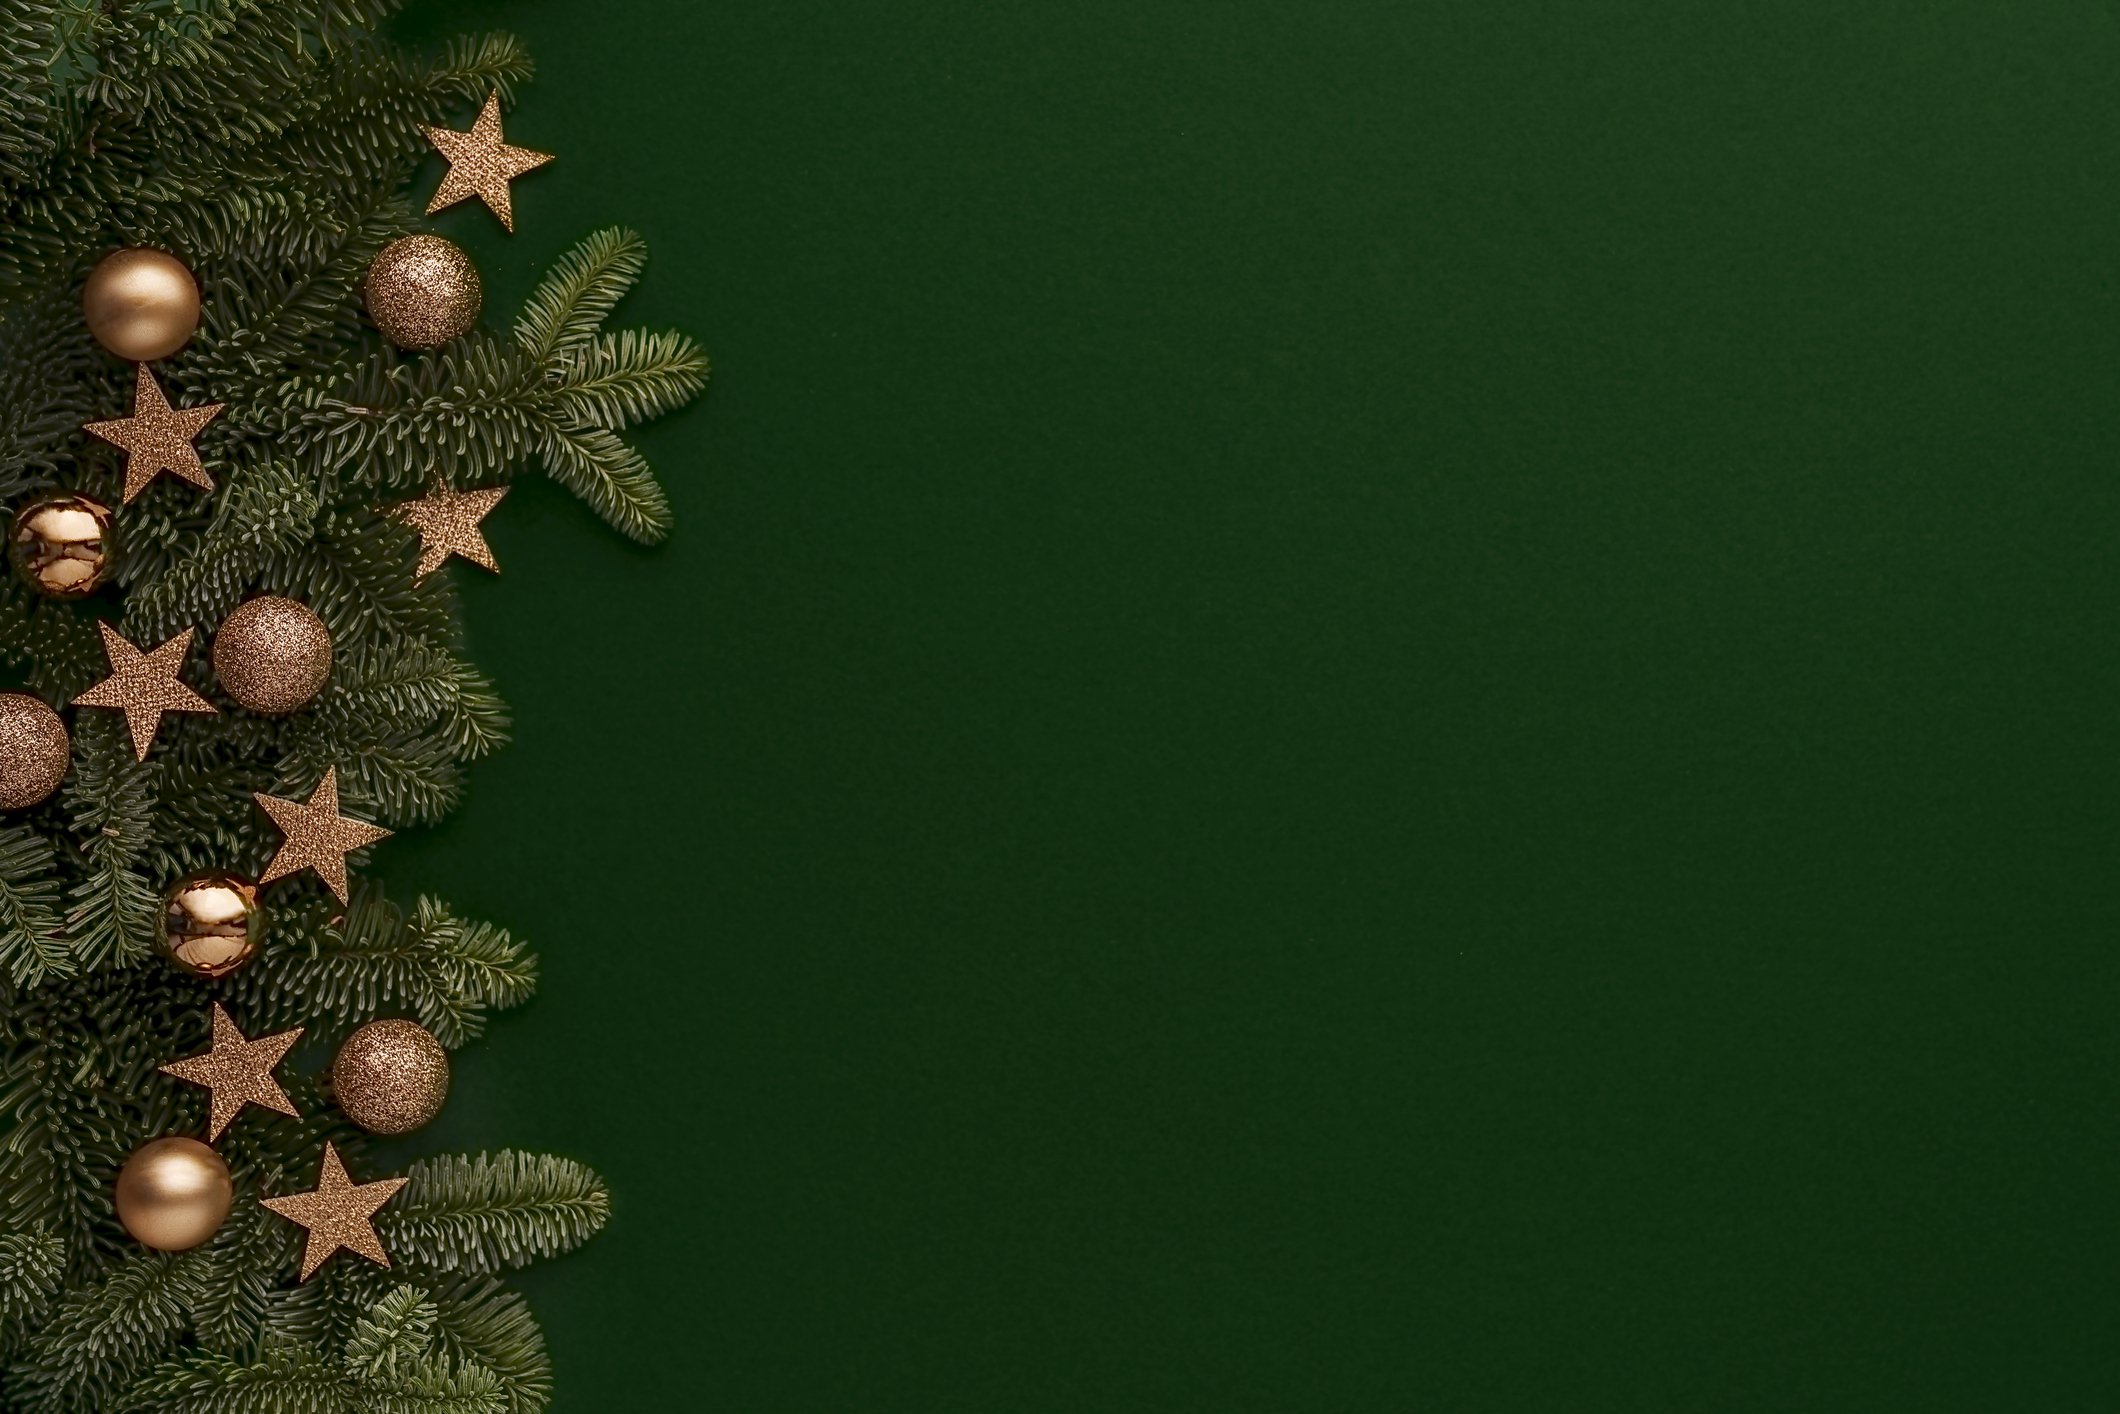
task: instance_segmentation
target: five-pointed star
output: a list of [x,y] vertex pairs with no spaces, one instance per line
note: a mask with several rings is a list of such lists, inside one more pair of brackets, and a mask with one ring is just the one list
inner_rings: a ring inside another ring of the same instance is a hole
[[498,91],[491,93],[469,132],[437,127],[422,127],[422,133],[451,164],[427,209],[429,215],[475,194],[479,196],[512,234],[513,226],[509,180],[553,161],[553,155],[507,145],[502,139]]
[[372,1216],[409,1181],[402,1177],[359,1185],[352,1183],[333,1143],[327,1141],[317,1190],[311,1192],[261,1200],[263,1206],[309,1230],[299,1278],[306,1282],[328,1257],[343,1246],[387,1268],[391,1263],[372,1225]]
[[137,365],[133,415],[128,418],[85,423],[84,431],[127,450],[123,503],[128,504],[161,472],[167,471],[203,490],[212,490],[214,485],[192,444],[192,439],[220,413],[226,404],[217,403],[181,409],[172,408],[145,363]]
[[341,816],[334,767],[328,768],[306,804],[254,792],[254,799],[281,829],[286,838],[259,880],[264,884],[307,868],[313,868],[342,904],[349,901],[345,854],[390,836],[392,831]]
[[424,578],[454,553],[494,573],[499,570],[479,524],[507,492],[506,486],[459,492],[438,484],[425,498],[397,504],[390,509],[390,515],[415,527],[421,535],[421,551],[415,578]]
[[218,713],[218,708],[177,679],[195,631],[189,628],[146,654],[105,623],[98,622],[111,675],[72,699],[72,704],[120,709],[124,712],[137,759],[145,760],[164,712]]
[[218,1139],[247,1103],[298,1118],[299,1113],[271,1073],[303,1033],[303,1027],[252,1040],[246,1038],[219,1002],[212,1003],[212,1046],[208,1052],[161,1066],[163,1072],[208,1088],[212,1092],[208,1141]]

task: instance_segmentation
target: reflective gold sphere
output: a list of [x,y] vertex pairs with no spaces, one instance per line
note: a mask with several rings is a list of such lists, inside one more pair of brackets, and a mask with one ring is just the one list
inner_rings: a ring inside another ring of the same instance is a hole
[[394,1018],[369,1021],[350,1034],[337,1051],[331,1069],[332,1092],[340,1109],[361,1128],[378,1135],[401,1135],[423,1126],[440,1114],[450,1085],[450,1065],[446,1051],[431,1033],[414,1021]]
[[239,970],[254,958],[263,939],[267,919],[254,882],[227,871],[206,871],[183,878],[167,892],[159,920],[159,942],[170,959],[182,970],[203,978],[220,979]]
[[101,585],[109,568],[111,515],[107,507],[83,495],[55,494],[33,499],[16,513],[9,537],[9,556],[18,574],[36,591],[50,598],[69,599],[85,596]]
[[478,271],[462,248],[439,236],[423,233],[402,236],[386,245],[371,262],[364,284],[364,303],[372,321],[399,349],[431,350],[469,331],[476,323],[482,303],[482,287]]
[[208,1241],[219,1229],[231,1211],[234,1194],[230,1171],[220,1155],[206,1144],[187,1137],[165,1137],[149,1141],[134,1152],[121,1169],[116,1182],[115,1205],[120,1222],[133,1238],[149,1248],[171,1252],[188,1250]]
[[19,810],[41,803],[55,791],[70,764],[70,736],[55,710],[39,698],[24,693],[0,692],[0,809]]
[[286,715],[308,704],[323,686],[332,668],[333,644],[324,622],[306,604],[283,596],[265,595],[245,601],[229,614],[214,635],[210,661],[223,688],[243,707],[265,716]]
[[147,248],[127,248],[108,254],[91,271],[84,286],[83,313],[90,332],[108,351],[127,361],[144,362],[164,358],[185,346],[199,325],[201,309],[200,291],[190,270],[171,254]]

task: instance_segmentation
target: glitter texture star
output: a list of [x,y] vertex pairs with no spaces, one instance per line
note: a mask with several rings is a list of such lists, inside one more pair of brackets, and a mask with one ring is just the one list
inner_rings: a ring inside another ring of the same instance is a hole
[[157,732],[161,718],[165,712],[218,713],[218,709],[178,679],[195,630],[189,628],[146,654],[105,623],[98,623],[111,675],[71,700],[73,705],[111,708],[123,710],[137,758],[144,761]]
[[93,436],[127,450],[123,504],[129,504],[159,473],[167,471],[205,491],[215,487],[191,442],[226,406],[220,403],[180,409],[172,407],[144,363],[137,365],[133,413],[130,418],[88,422],[83,429]]
[[431,214],[477,194],[511,234],[514,230],[509,180],[553,161],[553,155],[508,145],[503,141],[498,93],[492,91],[469,132],[437,127],[421,127],[424,136],[451,164],[426,211]]
[[310,1192],[260,1200],[264,1207],[308,1230],[300,1277],[305,1283],[330,1255],[343,1247],[387,1268],[391,1263],[372,1224],[373,1215],[409,1181],[402,1177],[357,1185],[352,1183],[333,1143],[326,1141],[318,1188]]
[[212,1046],[208,1052],[161,1066],[161,1071],[211,1090],[209,1142],[218,1138],[246,1105],[254,1105],[296,1118],[300,1115],[272,1072],[303,1033],[303,1027],[252,1040],[246,1038],[223,1007],[216,1001],[212,1006]]
[[438,484],[425,498],[397,504],[388,513],[419,530],[422,546],[415,578],[424,578],[454,553],[492,572],[499,570],[479,524],[508,491],[503,487],[457,492]]
[[334,767],[329,767],[305,804],[254,792],[254,799],[279,827],[286,838],[260,878],[262,884],[312,867],[342,904],[349,901],[345,854],[390,836],[392,831],[341,816]]

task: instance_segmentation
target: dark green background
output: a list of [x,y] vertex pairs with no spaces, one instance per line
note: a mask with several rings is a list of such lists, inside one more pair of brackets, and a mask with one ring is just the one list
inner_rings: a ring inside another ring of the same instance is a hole
[[437,223],[472,240],[499,312],[592,224],[634,223],[656,257],[625,318],[695,331],[717,360],[709,397],[644,438],[682,519],[660,552],[620,544],[547,486],[525,486],[491,522],[504,577],[466,579],[474,648],[518,708],[518,735],[447,829],[383,848],[383,875],[516,925],[542,947],[544,994],[465,1056],[442,1144],[551,1147],[595,1162],[619,1195],[608,1235],[529,1279],[560,1364],[560,1412],[2110,1409],[2120,1394],[2116,573],[2120,509],[2120,26],[2104,3],[1096,0],[426,1],[409,29],[513,26],[542,66],[507,131],[560,161],[517,185],[517,237],[468,208]]

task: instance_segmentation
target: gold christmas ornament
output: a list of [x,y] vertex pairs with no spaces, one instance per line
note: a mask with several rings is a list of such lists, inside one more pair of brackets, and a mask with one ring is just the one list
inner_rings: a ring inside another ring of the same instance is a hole
[[553,155],[507,145],[502,139],[498,91],[491,92],[469,132],[426,126],[420,130],[451,165],[426,210],[429,215],[476,194],[512,233],[514,229],[509,180],[553,161]]
[[364,284],[364,303],[371,320],[393,345],[406,350],[431,350],[468,332],[477,322],[482,302],[482,285],[476,268],[462,248],[437,235],[422,233],[400,237],[386,245],[371,262]]
[[0,809],[21,810],[41,803],[55,791],[70,764],[70,736],[55,710],[40,699],[25,693],[0,692]]
[[431,1033],[409,1019],[380,1019],[364,1024],[349,1035],[337,1051],[330,1073],[334,1098],[340,1109],[361,1128],[377,1135],[399,1135],[415,1130],[432,1121],[443,1107],[450,1085],[449,1055]]
[[243,707],[260,715],[281,716],[295,711],[311,702],[328,677],[332,666],[333,643],[324,622],[305,604],[283,596],[265,595],[245,601],[229,614],[214,635],[210,660],[223,689]]
[[265,933],[266,913],[258,897],[257,884],[228,871],[203,871],[180,880],[166,893],[158,922],[158,938],[163,951],[181,970],[209,980],[225,979],[255,958]]
[[454,553],[490,571],[498,573],[498,567],[479,525],[505,495],[508,488],[501,487],[459,492],[438,484],[426,497],[392,506],[388,514],[416,528],[421,536],[421,550],[415,577],[424,578]]
[[112,708],[124,711],[137,758],[144,761],[157,732],[161,717],[168,712],[219,714],[216,707],[177,679],[195,630],[189,628],[146,654],[105,623],[97,623],[112,672],[107,678],[72,699],[72,705]]
[[401,1177],[360,1185],[353,1184],[333,1143],[326,1141],[318,1188],[311,1192],[261,1200],[264,1207],[308,1230],[299,1279],[306,1282],[330,1255],[343,1247],[387,1268],[391,1263],[372,1224],[373,1215],[409,1181]]
[[83,293],[83,314],[90,332],[105,349],[125,360],[137,363],[164,358],[185,346],[199,325],[201,309],[200,291],[191,272],[178,258],[158,250],[128,247],[104,257],[88,274]]
[[127,450],[123,504],[130,504],[158,474],[166,471],[203,490],[213,490],[214,484],[191,441],[226,407],[220,403],[174,409],[144,363],[136,367],[133,413],[130,418],[96,421],[83,424],[85,432]]
[[282,830],[285,839],[259,881],[268,883],[312,867],[342,904],[349,900],[345,855],[390,836],[392,831],[340,816],[335,767],[328,768],[306,803],[254,793],[254,800]]
[[14,517],[9,540],[9,556],[18,574],[34,590],[49,598],[70,599],[85,596],[102,584],[109,566],[110,510],[88,497],[71,494],[56,494],[38,498],[23,506]]
[[219,1230],[232,1208],[234,1191],[229,1169],[219,1154],[202,1142],[184,1137],[164,1137],[147,1142],[133,1153],[120,1170],[115,1187],[115,1206],[120,1223],[134,1239],[151,1249],[169,1252],[185,1251],[203,1244]]
[[208,1052],[161,1066],[160,1071],[209,1089],[211,1096],[208,1140],[218,1139],[248,1103],[295,1118],[300,1115],[272,1072],[303,1033],[303,1027],[252,1040],[245,1037],[224,1008],[216,1001],[212,1006],[212,1045]]

